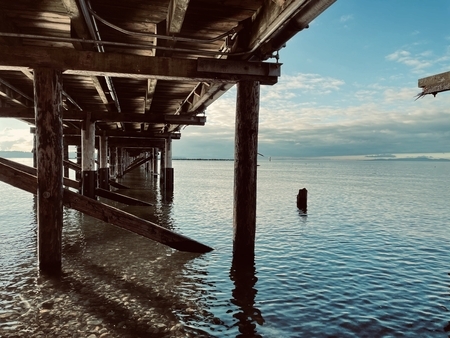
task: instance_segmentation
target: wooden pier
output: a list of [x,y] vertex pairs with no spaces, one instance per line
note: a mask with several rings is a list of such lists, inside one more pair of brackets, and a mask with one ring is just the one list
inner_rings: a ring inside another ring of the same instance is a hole
[[[206,124],[205,109],[237,83],[234,203],[234,259],[245,258],[252,264],[255,243],[256,221],[256,168],[260,85],[275,85],[280,75],[281,65],[278,61],[278,50],[332,4],[336,0],[271,0],[249,1],[160,0],[156,1],[47,0],[30,2],[14,1],[0,1],[0,117],[18,119],[29,124],[34,140],[35,168],[22,166],[4,159],[0,159],[0,180],[37,195],[39,268],[44,272],[57,273],[61,270],[61,236],[63,227],[62,206],[70,207],[179,250],[208,253],[212,248],[121,211],[97,200],[99,196],[131,204],[144,203],[110,191],[112,187],[121,187],[116,180],[142,164],[155,178],[159,177],[162,190],[169,195],[175,193],[172,151],[181,136],[181,131],[185,126]],[[77,163],[68,160],[68,146],[77,146]],[[76,181],[68,178],[68,170],[76,170]]]

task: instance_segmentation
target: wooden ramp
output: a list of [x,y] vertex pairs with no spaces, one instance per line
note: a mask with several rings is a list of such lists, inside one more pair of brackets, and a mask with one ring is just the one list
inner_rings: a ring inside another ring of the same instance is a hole
[[[113,207],[69,190],[65,188],[63,194],[63,202],[64,206],[71,208],[103,221],[161,243],[177,250],[196,253],[204,253],[212,251],[212,248],[189,238],[171,231],[149,221],[145,220]],[[0,180],[13,186],[29,192],[35,194],[37,193],[37,176],[18,169],[4,163],[8,161],[3,159],[0,162]]]

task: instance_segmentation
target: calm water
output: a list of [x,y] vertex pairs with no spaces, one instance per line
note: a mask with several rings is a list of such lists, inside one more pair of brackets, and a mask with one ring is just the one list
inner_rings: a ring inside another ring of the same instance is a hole
[[[141,169],[129,174],[120,182],[134,188],[127,194],[154,203],[153,207],[116,206],[214,247],[214,252],[203,255],[182,253],[69,210],[65,211],[63,262],[64,276],[59,283],[49,284],[36,272],[36,226],[33,196],[0,182],[0,337],[23,324],[20,319],[2,319],[2,312],[17,311],[17,299],[49,296],[58,288],[69,294],[74,321],[81,322],[87,312],[118,336],[152,337],[151,330],[156,324],[146,317],[154,316],[163,325],[178,327],[182,335],[194,337],[450,337],[450,162],[269,161],[262,159],[258,171],[257,238],[254,270],[244,278],[231,272],[233,162],[211,161],[175,161],[175,192],[172,202],[165,202],[159,192],[158,184],[150,175],[144,183],[145,172]],[[296,195],[302,187],[308,188],[308,213],[305,217],[296,208]],[[166,331],[157,337],[171,337],[172,333]],[[68,325],[62,317],[58,325]]]

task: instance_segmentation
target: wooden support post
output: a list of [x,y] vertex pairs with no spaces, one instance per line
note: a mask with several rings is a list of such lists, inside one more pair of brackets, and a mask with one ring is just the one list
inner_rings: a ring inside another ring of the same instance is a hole
[[[65,161],[69,161],[69,151],[67,143],[63,140],[63,160]],[[69,167],[67,166],[63,166],[63,176],[68,178],[69,176]]]
[[37,157],[36,140],[36,134],[34,134],[33,139],[33,147],[32,151],[33,155],[33,167],[36,168],[37,168]]
[[[81,168],[82,156],[82,150],[81,146],[76,146],[76,161],[77,165]],[[76,171],[76,177],[75,175],[77,181],[81,181],[81,171]],[[82,189],[79,189],[80,194],[82,191]]]
[[165,173],[166,155],[166,150],[164,145],[161,149],[160,162],[160,187],[162,191],[165,191]]
[[61,257],[63,214],[63,127],[61,111],[62,103],[62,73],[53,69],[37,68],[34,72],[34,91],[36,135],[37,175],[37,220],[38,224],[37,247],[40,271],[51,274],[59,274],[61,270]]
[[110,167],[110,174],[109,172],[110,177],[115,178],[116,176],[117,158],[117,148],[115,147],[110,147],[110,156],[109,161]]
[[242,262],[248,259],[252,259],[248,264],[252,264],[254,255],[256,224],[257,163],[258,126],[259,112],[259,103],[260,87],[259,82],[249,81],[240,81],[237,85],[237,94],[236,115],[235,138],[234,181],[234,197],[233,220],[234,229],[233,248],[233,260]]
[[106,190],[109,190],[109,180],[108,157],[108,153],[107,138],[105,135],[101,135],[99,139],[99,167],[98,171],[99,183],[99,187]]
[[154,159],[153,164],[153,172],[154,178],[156,178],[158,174],[158,148],[153,148]]
[[95,190],[96,186],[95,171],[95,122],[92,122],[88,116],[85,120],[81,132],[82,160],[81,166],[82,168],[82,193],[83,195],[91,198],[95,198]]
[[165,178],[165,191],[170,193],[173,192],[174,188],[174,170],[172,166],[172,141],[170,137],[165,141],[166,149],[166,157]]
[[298,194],[297,197],[297,207],[305,213],[307,212],[307,189],[305,188],[301,189],[300,189]]
[[121,178],[123,175],[123,148],[119,147],[117,147],[117,166],[116,171],[117,173],[116,177]]

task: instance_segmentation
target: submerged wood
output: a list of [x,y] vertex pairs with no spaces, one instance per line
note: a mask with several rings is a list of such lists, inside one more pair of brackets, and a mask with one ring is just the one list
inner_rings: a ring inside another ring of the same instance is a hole
[[131,189],[127,186],[126,186],[114,181],[115,180],[109,180],[109,184],[114,187],[120,189]]
[[104,189],[100,188],[96,188],[95,192],[97,196],[105,198],[129,205],[140,206],[152,206],[153,204],[134,198],[121,194]]
[[[37,174],[37,169],[17,162],[3,158],[0,157],[0,162],[10,166],[14,168],[30,174],[36,176]],[[67,187],[77,189],[80,187],[81,183],[80,181],[76,181],[65,177],[64,179],[63,177],[63,184]]]
[[151,161],[151,157],[147,157],[138,160],[134,162],[123,171],[123,175],[124,175],[132,170],[149,161],[150,159]]
[[[175,233],[156,224],[95,200],[64,188],[63,201],[64,206],[71,208],[103,221],[153,240],[178,250],[183,251],[197,253],[207,253],[214,249],[182,235]],[[3,163],[0,163],[0,180],[6,183],[31,193],[36,194],[37,190],[37,177],[14,168]]]

